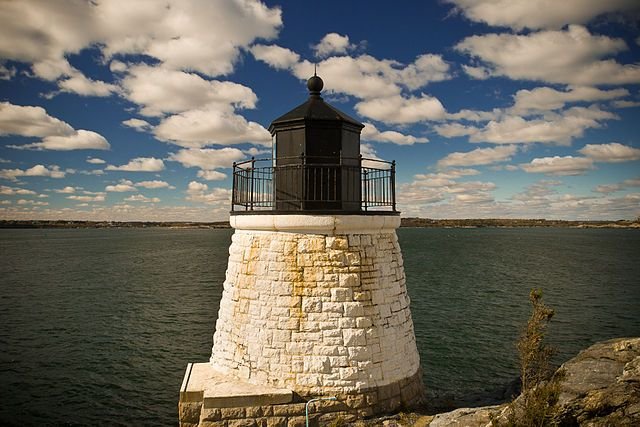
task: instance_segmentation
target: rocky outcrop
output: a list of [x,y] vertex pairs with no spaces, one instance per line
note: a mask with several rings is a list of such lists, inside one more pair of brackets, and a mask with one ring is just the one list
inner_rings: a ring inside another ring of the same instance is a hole
[[559,400],[560,409],[558,418],[559,424],[570,426],[586,425],[595,427],[602,426],[640,426],[640,338],[628,338],[611,340],[593,345],[563,365],[565,375]]
[[[621,338],[598,343],[581,352],[559,368],[564,372],[558,404],[557,424],[563,426],[587,426],[594,427],[617,426],[640,426],[640,338]],[[507,405],[475,408],[461,408],[451,412],[436,415],[428,425],[432,427],[459,426],[476,427],[491,426],[491,413],[498,417]]]

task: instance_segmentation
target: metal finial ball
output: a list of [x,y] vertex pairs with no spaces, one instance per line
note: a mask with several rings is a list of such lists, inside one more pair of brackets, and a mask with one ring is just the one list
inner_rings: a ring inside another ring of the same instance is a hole
[[315,94],[319,94],[321,90],[322,90],[324,85],[323,81],[319,76],[315,75],[310,78],[309,78],[307,82],[307,86],[310,92],[311,93]]

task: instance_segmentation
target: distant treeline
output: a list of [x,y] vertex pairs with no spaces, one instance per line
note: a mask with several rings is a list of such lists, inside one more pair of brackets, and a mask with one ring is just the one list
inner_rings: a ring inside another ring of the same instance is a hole
[[[517,227],[551,227],[594,228],[640,228],[640,220],[594,221],[578,221],[535,219],[440,219],[418,218],[401,218],[401,227],[444,228]],[[143,228],[159,227],[168,228],[185,228],[218,229],[230,228],[229,221],[209,222],[155,222],[133,221],[86,221],[64,220],[0,220],[0,228]]]
[[401,218],[401,227],[427,227],[442,228],[446,227],[455,228],[505,227],[561,227],[584,228],[640,228],[640,221],[625,220],[609,221],[605,220],[601,221],[558,220],[536,219],[502,219],[498,218],[492,219],[439,219],[417,218]]
[[174,228],[200,228],[205,229],[230,228],[229,221],[213,222],[154,222],[132,221],[86,221],[64,220],[0,220],[0,228],[149,228],[153,227]]

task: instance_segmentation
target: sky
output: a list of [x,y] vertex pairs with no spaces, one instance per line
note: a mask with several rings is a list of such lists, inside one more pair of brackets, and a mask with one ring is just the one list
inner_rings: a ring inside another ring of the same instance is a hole
[[640,213],[640,4],[635,0],[493,0],[389,1],[120,0],[0,1],[0,219],[58,219],[132,221],[215,221],[229,218],[232,163],[253,156],[271,156],[270,122],[307,99],[306,79],[312,75],[315,63],[324,83],[323,99],[363,123],[361,155],[397,161],[397,200],[402,215],[435,218],[635,219]]

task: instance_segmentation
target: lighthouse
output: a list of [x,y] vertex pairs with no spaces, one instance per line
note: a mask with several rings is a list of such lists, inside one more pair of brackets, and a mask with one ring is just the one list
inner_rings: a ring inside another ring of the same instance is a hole
[[401,251],[395,231],[401,223],[395,200],[395,163],[360,156],[360,134],[364,125],[322,100],[323,80],[315,74],[307,82],[309,94],[307,101],[273,121],[269,128],[274,140],[273,158],[248,160],[234,164],[231,221],[234,231],[209,363],[188,363],[180,393],[179,413],[181,426],[298,426],[307,422],[322,424],[340,416],[345,421],[390,412],[417,404],[423,397],[422,375],[407,292]]

